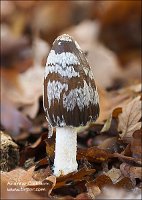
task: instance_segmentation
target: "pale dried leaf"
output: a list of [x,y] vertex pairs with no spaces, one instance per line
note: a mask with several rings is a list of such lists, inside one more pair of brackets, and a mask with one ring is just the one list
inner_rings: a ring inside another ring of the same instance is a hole
[[124,108],[123,106],[122,112],[119,116],[118,118],[119,118],[118,130],[122,132],[119,136],[125,140],[125,138],[128,143],[129,141],[127,140],[131,138],[133,133],[135,132],[133,131],[139,130],[141,126],[141,123],[139,121],[141,117],[141,104],[140,97],[138,96],[127,105]]
[[6,92],[7,90],[6,97],[13,103],[14,107],[18,108],[20,107],[23,113],[33,118],[35,117],[38,111],[39,107],[39,99],[41,95],[42,97],[43,87],[44,68],[42,65],[42,60],[45,59],[45,55],[47,56],[49,49],[49,44],[42,40],[37,38],[34,43],[33,47],[33,51],[35,56],[34,61],[34,65],[24,72],[17,75],[17,83],[18,87],[14,87],[16,86],[9,83],[12,83],[10,82],[12,78],[10,75],[10,80],[8,79],[6,83],[5,78],[5,76],[2,80],[2,94]]
[[106,173],[103,173],[108,176],[109,176],[113,183],[116,183],[119,179],[121,177],[121,173],[120,169],[114,168],[114,167],[111,169]]
[[32,126],[32,124],[30,120],[19,111],[18,111],[12,103],[3,95],[3,97],[1,99],[1,123],[6,130],[10,132],[13,136],[15,136],[19,134],[21,128],[25,130],[30,130]]
[[126,163],[122,163],[120,166],[120,169],[122,173],[125,177],[129,177],[132,181],[133,180],[136,178],[142,180],[142,168],[141,167],[133,166],[130,165]]

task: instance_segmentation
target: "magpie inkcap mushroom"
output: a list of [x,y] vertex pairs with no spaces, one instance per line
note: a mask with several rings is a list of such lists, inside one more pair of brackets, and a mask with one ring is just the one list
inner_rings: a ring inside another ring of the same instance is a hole
[[80,126],[85,126],[89,122],[94,121],[98,118],[99,114],[99,98],[92,71],[86,58],[85,55],[76,41],[70,36],[66,34],[64,34],[56,38],[50,51],[47,60],[44,77],[44,86],[43,103],[44,109],[48,122],[51,126],[56,128],[55,160],[54,161],[54,174],[57,176],[64,175],[77,170],[76,152],[77,150],[77,133],[76,128]]

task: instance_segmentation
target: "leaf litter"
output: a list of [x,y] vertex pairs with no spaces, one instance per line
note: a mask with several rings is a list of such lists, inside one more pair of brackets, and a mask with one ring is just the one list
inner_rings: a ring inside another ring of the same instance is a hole
[[[92,146],[87,146],[83,148],[78,148],[77,153],[77,159],[79,166],[78,171],[56,178],[53,174],[53,166],[55,143],[55,129],[53,132],[53,136],[48,139],[48,128],[41,128],[40,132],[41,136],[34,144],[29,145],[20,151],[20,166],[24,168],[26,160],[34,158],[31,168],[25,170],[18,167],[12,171],[8,172],[2,172],[2,180],[5,182],[10,180],[14,182],[16,179],[22,182],[25,188],[41,190],[43,192],[30,192],[33,194],[41,197],[54,199],[59,198],[72,199],[95,199],[100,198],[107,190],[107,188],[111,188],[111,190],[125,190],[130,193],[134,191],[134,188],[138,188],[141,181],[141,139],[141,132],[138,126],[136,131],[129,135],[130,141],[132,141],[128,144],[125,138],[121,136],[121,133],[119,129],[119,122],[123,119],[121,116],[125,110],[129,110],[131,105],[139,104],[140,99],[139,96],[122,108],[120,107],[114,109],[110,117],[106,122],[97,129],[94,124],[90,124],[80,135],[84,135],[89,142],[90,138],[94,141],[100,140],[100,142],[92,144]],[[139,112],[136,122],[141,119]],[[28,181],[33,181],[34,184],[28,185]],[[134,112],[138,112],[136,108]],[[120,148],[117,146],[123,146]]]
[[[81,5],[82,9],[91,9],[91,16],[99,19],[99,22],[90,20],[84,20],[80,23],[76,21],[77,25],[64,29],[78,41],[83,50],[88,52],[87,57],[91,66],[96,79],[100,98],[100,102],[101,112],[98,120],[94,123],[89,124],[84,128],[78,128],[78,148],[77,153],[78,171],[69,174],[65,176],[57,177],[53,176],[53,167],[55,144],[55,130],[48,125],[45,118],[42,106],[42,83],[45,60],[49,50],[49,43],[51,44],[53,39],[63,31],[59,28],[54,28],[54,23],[58,26],[57,13],[59,2],[52,2],[47,6],[34,3],[25,4],[5,1],[3,5],[7,2],[6,8],[7,12],[3,14],[4,24],[2,24],[2,100],[1,107],[2,113],[1,127],[4,131],[8,132],[18,146],[20,153],[20,157],[19,164],[12,170],[8,172],[1,172],[2,188],[2,197],[5,199],[94,199],[114,199],[119,198],[140,199],[142,161],[141,158],[142,154],[141,129],[140,125],[141,121],[141,83],[139,82],[140,72],[140,58],[133,52],[128,52],[133,40],[129,38],[125,40],[122,30],[122,15],[115,15],[114,10],[118,10],[123,7],[128,16],[126,21],[131,19],[131,8],[138,12],[137,7],[132,2],[123,6],[122,2],[113,3],[97,2],[86,3]],[[67,15],[60,24],[62,28],[68,24],[72,25],[70,14],[66,6],[74,4],[74,6],[70,6],[71,14],[75,12],[80,13],[80,4],[74,9],[76,2],[66,2],[64,6],[60,7],[61,11],[59,15],[63,16]],[[33,29],[38,26],[39,34],[46,42],[35,34],[33,45],[30,44],[31,35],[29,26],[31,22],[32,18]],[[53,23],[49,23],[47,31],[43,25],[48,15],[46,9],[55,12],[51,17]],[[31,10],[27,18],[22,11],[22,16],[18,17],[17,7],[23,10]],[[107,42],[110,46],[116,40],[115,45],[110,49],[103,43],[109,35],[107,30],[110,30],[110,36]],[[33,17],[31,8],[40,10],[38,17]],[[120,31],[111,35],[113,26],[115,20],[116,26]],[[129,34],[134,36],[138,29],[132,30],[128,25]],[[15,14],[12,21],[8,19],[14,9]],[[135,25],[138,21],[134,19],[131,24]],[[101,5],[103,12],[98,9],[98,5]],[[14,34],[21,35],[22,37],[15,37]],[[26,32],[29,38],[23,37]],[[96,14],[92,9],[95,5]],[[98,38],[100,35],[102,39],[101,43]],[[118,39],[122,32],[121,40]],[[21,186],[23,190],[18,192]],[[13,21],[15,17],[18,21]],[[11,24],[12,30],[8,24]],[[125,49],[128,45],[129,49]],[[14,191],[7,190],[7,188]]]

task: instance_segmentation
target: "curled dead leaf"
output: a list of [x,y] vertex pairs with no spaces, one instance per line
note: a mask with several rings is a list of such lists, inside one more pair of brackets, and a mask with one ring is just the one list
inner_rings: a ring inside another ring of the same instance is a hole
[[[119,107],[117,108],[116,108],[113,110],[111,115],[107,120],[104,125],[101,131],[102,132],[108,132],[106,131],[111,132],[109,131],[114,132],[115,131],[116,133],[116,130],[113,129],[118,127],[116,125],[114,128],[115,123],[117,125],[118,116],[121,112],[122,114],[122,109],[123,108]],[[111,130],[112,129],[114,130]]]
[[132,135],[135,131],[140,129],[141,127],[141,122],[139,122],[139,121],[141,117],[141,103],[140,98],[139,96],[134,99],[128,104],[124,107],[122,108],[122,112],[119,116],[119,122],[118,127],[119,131],[121,131],[120,137],[125,141],[129,143],[132,137]]

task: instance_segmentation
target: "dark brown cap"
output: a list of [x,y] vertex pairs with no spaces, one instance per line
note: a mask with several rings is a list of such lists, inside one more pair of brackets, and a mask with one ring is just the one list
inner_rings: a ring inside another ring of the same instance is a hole
[[44,84],[44,89],[43,100],[44,108],[48,122],[54,127],[58,127],[71,126],[75,127],[82,126],[86,125],[87,122],[96,120],[99,114],[99,99],[93,75],[88,63],[83,52],[82,51],[76,41],[72,40],[74,39],[65,33],[57,38],[54,42],[51,50],[49,53],[45,69]]

